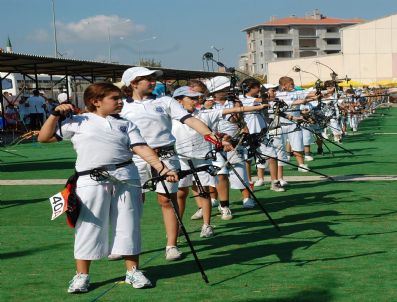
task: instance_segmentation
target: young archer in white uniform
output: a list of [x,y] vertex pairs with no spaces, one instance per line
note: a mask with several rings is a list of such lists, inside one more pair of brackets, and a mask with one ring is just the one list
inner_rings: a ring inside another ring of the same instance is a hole
[[[241,146],[232,152],[226,153],[218,151],[216,160],[212,163],[222,169],[218,172],[217,179],[217,190],[220,204],[218,208],[221,213],[221,218],[224,220],[228,220],[232,219],[232,214],[230,209],[229,196],[229,186],[234,189],[238,189],[242,192],[243,202],[243,207],[248,208],[253,208],[255,205],[252,199],[249,198],[250,194],[242,182],[240,181],[235,173],[238,173],[245,183],[249,185],[247,170],[245,165],[244,150]],[[227,98],[230,92],[231,80],[223,76],[218,76],[206,81],[205,83],[209,91],[214,98],[215,101],[213,109],[229,109],[235,107],[234,101]],[[234,116],[227,114],[218,122],[217,131],[228,135],[232,137],[238,134],[242,131],[248,132],[248,128],[240,129]],[[230,171],[226,164],[226,160],[235,168]],[[239,99],[235,100],[239,103]]]
[[[138,172],[135,165],[131,160],[132,155],[131,150],[146,160],[157,170],[168,174],[168,181],[178,181],[177,174],[171,171],[163,165],[153,150],[148,147],[135,125],[128,121],[112,115],[120,112],[122,107],[121,92],[118,88],[109,83],[99,83],[88,86],[84,93],[84,102],[89,112],[64,120],[56,133],[60,115],[73,111],[73,106],[69,104],[62,104],[56,107],[43,126],[38,137],[39,142],[55,142],[62,138],[71,139],[77,155],[76,172],[79,177],[76,184],[76,193],[81,198],[82,206],[75,227],[75,235],[74,256],[76,260],[76,273],[68,289],[68,293],[87,292],[89,285],[89,270],[91,261],[105,257],[110,253],[123,255],[127,271],[125,281],[137,288],[152,286],[150,281],[137,269],[141,250],[140,222],[142,211],[142,204],[141,191]],[[120,182],[115,182],[108,178],[101,180],[92,179],[90,175],[97,168],[105,168],[110,176],[116,178]],[[112,224],[111,241],[109,246],[109,224]]]
[[[316,99],[312,99],[313,97],[304,92],[296,91],[294,86],[294,82],[292,78],[288,77],[280,77],[279,82],[281,91],[276,94],[276,97],[283,100],[289,107],[292,111],[288,113],[294,117],[300,117],[299,105],[303,104]],[[302,130],[296,128],[296,124],[291,121],[281,117],[282,132],[288,139],[290,145],[293,153],[300,167],[305,169],[298,168],[298,172],[307,172],[307,165],[304,164],[304,159],[303,155],[304,151],[303,139]]]
[[[193,117],[185,110],[181,106],[176,100],[168,96],[156,97],[151,94],[155,86],[157,77],[162,75],[162,71],[156,70],[152,70],[142,67],[133,67],[126,70],[123,74],[122,81],[126,86],[123,90],[128,97],[124,104],[121,114],[122,116],[137,125],[143,138],[145,139],[149,146],[156,150],[162,160],[172,169],[179,169],[180,166],[178,157],[174,149],[175,139],[171,132],[172,120],[177,120],[184,123],[215,143],[217,139],[206,125],[199,120]],[[156,189],[158,201],[161,207],[167,236],[166,257],[167,260],[176,260],[181,258],[181,253],[177,247],[178,226],[176,218],[168,198],[161,184],[158,184]],[[136,162],[142,183],[151,177],[151,171],[147,164],[137,157]],[[166,182],[167,187],[172,199],[176,203],[176,194],[178,190],[178,184],[171,184]]]
[[[279,183],[277,176],[277,151],[276,149],[266,135],[261,143],[258,151],[266,156],[271,156],[267,159],[271,180],[271,185],[270,189],[277,192],[284,192],[285,190]],[[245,90],[245,94],[240,96],[240,100],[244,106],[252,106],[262,104],[263,100],[259,96],[261,84],[257,79],[249,78],[242,82],[241,86]],[[246,122],[250,134],[259,134],[267,131],[267,125],[263,115],[261,112],[253,112],[244,114],[244,118]],[[264,164],[257,163],[258,172],[258,177],[263,179],[264,173]],[[250,174],[251,168],[250,170],[251,161],[247,161],[249,167],[248,171]],[[264,107],[269,107],[269,105],[265,103]]]
[[[195,167],[211,164],[211,160],[205,160],[205,156],[213,149],[212,145],[206,141],[196,132],[180,122],[174,120],[173,125],[172,132],[176,139],[176,146],[179,156],[182,170],[186,170],[190,169],[188,162],[189,158],[192,161]],[[197,110],[196,106],[199,101],[199,97],[203,95],[194,91],[188,86],[184,86],[175,90],[173,97],[178,100],[185,109],[195,117],[201,120],[211,129],[215,129],[222,116],[239,112],[246,112],[263,109],[263,106],[258,106],[242,107],[226,109]],[[210,224],[211,208],[211,202],[209,198],[202,197],[196,197],[201,208],[203,220],[203,225],[200,236],[203,237],[211,237],[213,234],[213,229]],[[189,187],[193,185],[192,190],[194,195],[198,196],[199,192],[197,188],[197,184],[193,184],[192,174],[179,181],[178,202],[181,215],[182,217],[185,208],[186,200],[189,191]],[[209,192],[209,187],[211,183],[211,176],[206,172],[198,172],[198,176],[205,192]],[[233,147],[228,143],[224,141],[224,151],[231,151]]]

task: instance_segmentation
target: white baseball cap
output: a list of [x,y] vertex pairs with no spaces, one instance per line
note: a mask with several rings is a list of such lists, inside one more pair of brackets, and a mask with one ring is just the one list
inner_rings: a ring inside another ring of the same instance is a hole
[[59,102],[60,103],[66,102],[68,100],[68,96],[67,93],[60,93],[57,98],[57,99]]
[[131,82],[132,81],[136,78],[150,75],[154,74],[157,78],[163,74],[163,71],[159,70],[151,70],[144,67],[131,67],[124,71],[123,75],[122,76],[122,82],[123,82],[125,86],[129,86]]
[[205,80],[204,83],[207,87],[210,93],[212,93],[223,89],[227,87],[230,87],[231,83],[230,79],[224,76],[216,76],[216,77],[209,79]]
[[178,88],[174,91],[173,96],[174,98],[177,97],[181,96],[194,97],[202,96],[204,94],[195,91],[189,86],[183,86]]
[[276,88],[280,85],[269,83],[265,83],[267,84],[263,84],[262,86],[267,89]]

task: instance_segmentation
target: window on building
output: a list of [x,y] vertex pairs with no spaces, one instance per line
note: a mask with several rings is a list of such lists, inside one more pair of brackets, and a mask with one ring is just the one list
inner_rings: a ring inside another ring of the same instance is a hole
[[338,33],[339,32],[339,28],[335,27],[329,27],[331,28],[327,28],[326,31],[328,33]]
[[318,54],[314,51],[301,51],[299,55],[301,56],[299,57],[306,57],[315,56]]
[[288,28],[276,28],[275,30],[276,34],[288,34]]
[[317,43],[316,39],[299,39],[299,48],[317,48]]
[[336,39],[327,39],[326,41],[328,45],[340,45],[341,43],[339,38],[334,38]]
[[261,68],[263,71],[264,67],[264,64],[261,64]]
[[300,28],[299,31],[299,36],[316,36],[316,29],[314,28]]
[[277,46],[291,46],[292,44],[292,40],[288,39],[284,40],[275,40],[276,47]]
[[260,45],[262,46],[263,45],[263,41],[261,39],[260,41]]
[[292,52],[290,51],[277,51],[279,52],[274,52],[274,53],[277,59],[278,58],[291,58],[292,56]]
[[329,50],[324,52],[326,53],[324,54],[335,54],[341,52],[337,50]]
[[262,34],[262,29],[259,29],[259,34]]
[[260,52],[260,57],[263,57],[263,52]]

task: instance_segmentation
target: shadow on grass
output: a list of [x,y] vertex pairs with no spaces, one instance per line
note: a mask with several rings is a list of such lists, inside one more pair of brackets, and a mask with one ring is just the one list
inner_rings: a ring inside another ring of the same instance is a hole
[[74,169],[75,162],[71,161],[41,162],[36,161],[34,162],[28,162],[14,163],[6,164],[2,165],[1,169],[0,170],[2,172],[24,172],[30,171],[53,170],[59,170]]
[[58,248],[63,246],[67,246],[69,244],[63,243],[59,243],[61,244],[54,244],[46,246],[42,246],[35,248],[34,248],[18,251],[4,253],[0,253],[0,259],[4,260],[5,259],[9,259],[14,258],[27,256],[38,253],[42,253],[44,251],[49,250],[53,250],[58,249]]
[[90,290],[93,290],[97,288],[101,287],[110,283],[114,283],[120,281],[124,281],[125,276],[123,274],[122,276],[110,279],[104,280],[103,281],[90,283]]
[[6,200],[0,200],[0,210],[3,209],[12,207],[25,205],[37,203],[41,202],[46,200],[47,199],[39,198],[37,199],[32,199]]
[[321,302],[326,302],[333,301],[333,296],[330,290],[326,289],[312,289],[310,290],[305,290],[295,294],[290,297],[278,298],[266,298],[262,297],[257,299],[251,299],[235,300],[238,302],[314,302],[312,301]]

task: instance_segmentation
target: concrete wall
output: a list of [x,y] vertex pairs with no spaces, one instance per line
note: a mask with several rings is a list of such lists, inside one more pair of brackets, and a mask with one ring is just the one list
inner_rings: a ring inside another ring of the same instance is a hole
[[[343,56],[340,54],[335,54],[333,55],[322,56],[316,57],[310,57],[290,60],[290,59],[274,62],[268,63],[269,73],[268,82],[277,84],[280,77],[284,76],[288,76],[294,79],[295,84],[298,85],[316,81],[316,76],[322,80],[330,79],[330,75],[331,71],[328,68],[315,63],[319,61],[329,66],[338,73],[340,77],[344,77],[346,73],[343,73]],[[293,71],[292,68],[295,66],[299,66],[303,70],[314,74],[315,76],[302,72],[298,73]]]

